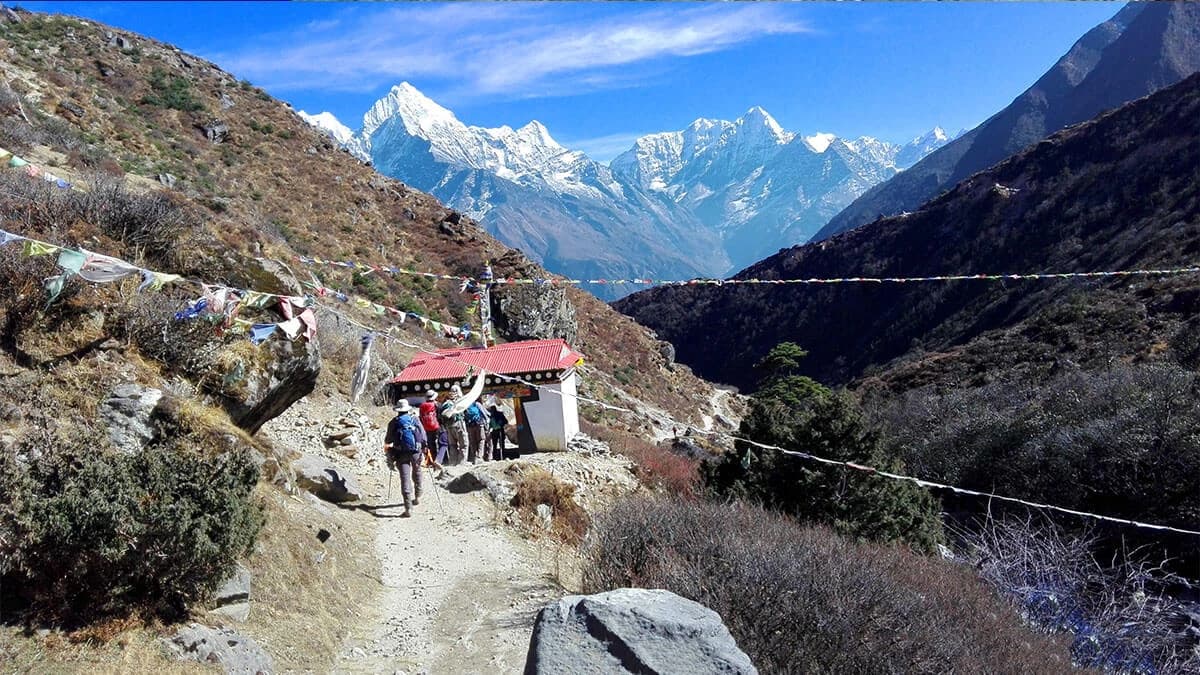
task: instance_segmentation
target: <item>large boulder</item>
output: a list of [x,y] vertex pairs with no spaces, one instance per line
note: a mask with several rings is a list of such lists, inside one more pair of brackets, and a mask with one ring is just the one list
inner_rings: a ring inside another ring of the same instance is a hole
[[256,358],[234,357],[223,362],[224,370],[219,391],[225,408],[238,426],[253,434],[267,421],[277,416],[292,404],[313,391],[320,371],[321,357],[318,342],[302,338],[292,341],[274,336],[258,347],[261,352]]
[[589,596],[567,596],[539,611],[531,639],[524,672],[528,675],[603,673],[673,674],[678,673],[758,673],[748,656],[740,650],[718,614],[702,605],[664,590],[619,589]]
[[498,285],[492,292],[492,317],[497,333],[509,341],[561,338],[572,344],[576,341],[578,330],[575,308],[568,298],[566,286],[560,285],[518,285]]
[[337,503],[358,500],[362,491],[353,475],[338,468],[325,459],[316,455],[305,453],[292,464],[297,485],[326,501]]
[[253,640],[245,637],[230,629],[217,629],[199,624],[193,623],[180,630],[175,636],[164,642],[168,649],[180,660],[192,660],[221,667],[227,673],[242,675],[270,674],[274,669],[273,659]]
[[148,444],[153,441],[157,433],[152,421],[153,414],[163,396],[163,391],[136,384],[122,384],[114,388],[109,397],[102,402],[99,408],[99,417],[108,429],[108,436],[113,445],[125,453],[132,454],[139,452]]

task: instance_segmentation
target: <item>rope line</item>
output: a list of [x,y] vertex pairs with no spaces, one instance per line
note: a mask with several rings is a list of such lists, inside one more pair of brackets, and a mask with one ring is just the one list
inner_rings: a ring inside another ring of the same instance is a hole
[[1172,268],[1079,272],[1011,273],[941,275],[917,277],[854,277],[775,279],[730,279],[696,278],[685,280],[657,280],[645,278],[621,279],[563,279],[551,277],[517,278],[512,277],[481,280],[474,277],[440,274],[390,266],[370,265],[349,260],[336,261],[296,255],[297,262],[308,265],[322,265],[351,269],[360,274],[381,273],[412,275],[435,279],[504,285],[522,284],[545,285],[634,285],[667,286],[710,285],[718,286],[733,285],[805,285],[867,283],[875,284],[968,281],[1006,281],[1179,275],[1200,273],[1200,266]]
[[[731,440],[740,441],[758,448],[828,465],[840,466],[883,478],[913,483],[928,489],[944,489],[960,494],[987,498],[1044,510],[1049,510],[1076,516],[1158,531],[1166,531],[1200,537],[1200,530],[1195,530],[1139,521],[1094,513],[989,492],[979,491],[883,470],[853,462],[831,459],[812,454],[763,443],[718,431],[706,430],[684,422],[677,422],[680,426],[705,435],[721,435]],[[516,377],[494,373],[488,373],[493,377],[521,384],[564,397],[572,397],[579,401],[595,405],[605,409],[639,416],[638,412],[581,395],[548,388]],[[436,354],[421,346],[405,341],[361,323],[326,305],[320,304],[321,309],[336,314],[351,324],[375,333],[386,339],[411,348],[417,349],[419,353]],[[471,363],[443,355],[437,355],[443,358],[473,367]]]
[[[906,475],[889,472],[851,462],[830,459],[807,453],[762,443],[726,433],[728,439],[745,443],[759,448],[829,465],[837,465],[894,480],[911,482],[923,487],[948,490],[961,494],[983,497],[1088,518],[1148,529],[1200,536],[1200,531],[1125,519],[1093,513],[940,483]],[[380,331],[361,323],[323,303],[314,301],[313,305],[338,316],[351,324],[423,353],[434,355],[473,367],[467,362],[430,351],[421,346],[401,340],[386,331]],[[1113,276],[1139,274],[1196,273],[1200,268],[1182,268],[1177,270],[1139,270],[1119,272],[1101,272],[1054,275],[1059,277],[1080,276]],[[561,396],[572,396],[577,400],[610,410],[640,416],[635,410],[613,405],[575,393],[571,394],[548,388],[548,392]],[[204,287],[245,292],[244,290],[192,279],[176,278],[175,280]],[[26,240],[58,249],[62,247],[5,231],[9,241]],[[536,388],[541,391],[541,385],[508,375],[492,374],[498,378]],[[706,430],[671,418],[674,423],[701,434],[716,435],[721,432]],[[263,295],[274,297],[291,297],[263,291]],[[141,272],[152,272],[151,270],[129,265]],[[1044,275],[1012,275],[1039,278]],[[121,263],[125,262],[109,256],[102,256]],[[953,277],[965,280],[979,277]]]

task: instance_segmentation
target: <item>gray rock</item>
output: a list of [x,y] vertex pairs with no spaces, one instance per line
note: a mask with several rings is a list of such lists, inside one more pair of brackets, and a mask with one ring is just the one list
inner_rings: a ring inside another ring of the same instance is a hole
[[323,500],[335,503],[358,500],[361,494],[361,490],[354,476],[340,469],[321,457],[305,453],[292,465],[298,486],[307,490]]
[[548,530],[552,528],[553,520],[553,507],[547,504],[538,504],[535,509],[536,515],[540,524],[544,529]]
[[486,465],[470,470],[450,480],[445,486],[450,493],[461,494],[482,490],[486,490],[493,501],[501,505],[509,505],[515,495],[515,491],[511,484],[489,473]]
[[224,141],[228,138],[229,128],[227,124],[219,120],[214,120],[201,127],[207,139],[214,143],[220,143]]
[[669,342],[662,341],[658,343],[658,349],[659,353],[663,358],[668,366],[672,366],[674,364],[676,357],[676,351],[674,345]]
[[106,33],[108,47],[116,47],[122,50],[130,49],[133,47],[133,43],[128,39],[123,36],[115,35],[111,32]]
[[524,672],[528,675],[592,673],[633,673],[656,674],[695,673],[757,673],[748,656],[739,649],[719,615],[702,605],[664,590],[619,589],[589,596],[567,596],[539,611],[532,635]]
[[136,384],[123,384],[114,388],[108,398],[101,403],[98,416],[108,429],[108,437],[115,447],[128,454],[136,454],[155,438],[157,432],[151,422],[152,415],[163,395],[163,391]]
[[248,620],[250,612],[250,602],[240,602],[221,606],[208,611],[208,615],[230,619],[239,623],[243,623]]
[[245,637],[230,629],[217,629],[193,623],[182,629],[172,638],[163,640],[164,644],[180,660],[192,660],[207,664],[219,665],[226,673],[241,675],[267,674],[274,670],[273,660],[254,640]]
[[8,6],[2,6],[0,9],[0,22],[9,23],[22,23],[22,17],[16,12]]
[[174,188],[177,181],[177,177],[169,173],[159,173],[156,179],[163,185],[169,188]]
[[80,106],[72,101],[67,100],[63,100],[58,103],[59,112],[66,117],[82,118],[85,114],[85,110]]
[[267,352],[270,358],[243,372],[239,380],[222,387],[223,403],[237,425],[253,434],[267,421],[279,415],[293,403],[314,390],[320,370],[321,360],[318,342],[300,338],[294,341],[275,338],[262,344],[258,349]]
[[95,64],[102,77],[111,77],[117,72],[112,66],[100,60],[96,60]]
[[504,285],[496,287],[492,293],[493,322],[498,333],[510,341],[561,338],[570,343],[575,342],[578,332],[578,326],[575,309],[567,297],[567,291],[565,285]]
[[235,106],[234,100],[226,93],[222,93],[220,97],[219,102],[222,110],[226,110]]
[[225,605],[249,600],[251,593],[251,573],[239,561],[230,577],[224,581],[214,594],[213,598],[217,605]]

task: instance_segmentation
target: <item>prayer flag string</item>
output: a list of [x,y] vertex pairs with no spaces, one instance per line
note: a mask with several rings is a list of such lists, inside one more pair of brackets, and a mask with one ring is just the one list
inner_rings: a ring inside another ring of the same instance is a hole
[[[909,482],[928,489],[942,489],[960,494],[980,497],[1018,504],[1033,508],[1058,512],[1080,517],[1145,529],[1200,536],[1200,530],[1196,530],[1139,521],[1094,513],[987,492],[979,491],[883,470],[853,462],[830,459],[812,454],[758,442],[723,432],[703,429],[686,423],[676,423],[680,426],[705,435],[723,435],[730,440],[739,441],[763,450],[774,451],[803,460],[844,467],[884,479]],[[518,377],[491,372],[489,376],[535,388],[542,392],[565,397],[572,397],[578,401],[595,405],[604,409],[639,416],[636,411],[578,394],[540,385]],[[416,350],[421,353],[433,354],[423,347],[399,339],[389,334],[376,332],[376,336]],[[323,304],[320,309],[339,315],[348,322],[366,330],[374,330]],[[440,357],[469,366],[468,362],[441,354]]]

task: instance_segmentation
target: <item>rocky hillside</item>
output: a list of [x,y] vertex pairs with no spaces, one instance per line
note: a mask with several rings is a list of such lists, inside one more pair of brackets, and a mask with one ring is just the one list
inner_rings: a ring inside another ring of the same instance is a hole
[[[103,226],[86,217],[32,217],[29,195],[5,196],[6,229],[58,243],[88,247],[164,271],[251,288],[278,289],[314,277],[329,286],[455,326],[468,321],[470,296],[460,293],[457,282],[388,274],[353,275],[348,270],[299,266],[296,255],[472,276],[490,259],[499,276],[547,276],[546,271],[483,232],[474,221],[400,182],[379,175],[308,124],[287,105],[215,65],[162,43],[91,22],[6,9],[0,27],[2,115],[0,119],[0,146],[82,187],[117,184],[132,194],[146,195],[178,209],[186,226],[156,244],[137,239],[119,225]],[[711,391],[707,385],[671,363],[669,350],[630,321],[579,289],[511,287],[496,292],[495,311],[504,339],[554,335],[567,337],[587,358],[583,379],[584,393],[611,401],[635,402],[698,421]],[[446,341],[409,323],[398,330],[407,342],[446,346]],[[8,316],[8,330],[48,330],[32,316]],[[185,287],[168,287],[166,297],[177,309],[198,293]],[[110,286],[86,291],[87,285],[71,280],[68,291],[117,298]],[[20,340],[7,340],[9,357],[34,366]],[[283,261],[281,274],[264,272],[256,257]],[[358,319],[382,329],[392,322],[366,312]],[[400,349],[387,366],[398,369],[411,350]],[[96,330],[105,334],[120,317],[111,313]],[[47,275],[31,266],[22,274],[36,281]],[[345,327],[349,342],[356,342],[356,329]],[[8,179],[24,178],[14,169]],[[332,369],[339,379],[348,372]]]
[[1110,20],[1089,31],[1051,69],[1007,107],[966,134],[932,154],[898,176],[866,192],[835,217],[813,238],[818,241],[881,217],[912,210],[976,172],[987,168],[1053,133],[1179,81],[1200,69],[1200,4],[1192,2],[1130,2]]
[[[1031,378],[1065,366],[1103,366],[1115,360],[1170,359],[1193,367],[1200,362],[1196,312],[1200,305],[1200,276],[1118,278],[1109,280],[973,281],[891,284],[693,286],[657,288],[626,297],[615,306],[653,328],[676,346],[679,358],[710,379],[752,387],[756,376],[748,367],[781,340],[795,341],[810,351],[803,369],[824,382],[842,383],[865,376],[899,390],[929,383],[977,385],[1018,371]],[[736,278],[782,279],[1121,270],[1194,266],[1200,242],[1200,74],[1081,126],[1063,131],[987,171],[977,174],[913,213],[885,219],[818,243],[789,249],[743,271]]]

